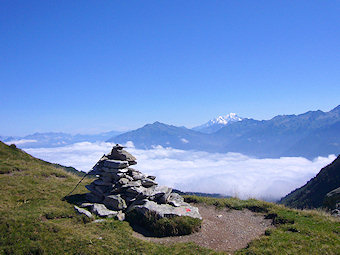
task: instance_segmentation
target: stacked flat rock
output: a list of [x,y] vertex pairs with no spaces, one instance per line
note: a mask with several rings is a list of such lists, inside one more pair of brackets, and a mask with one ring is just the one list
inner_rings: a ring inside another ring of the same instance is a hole
[[146,175],[130,166],[137,164],[136,158],[125,150],[123,146],[117,144],[109,154],[103,156],[96,164],[89,174],[99,177],[86,187],[90,192],[87,196],[88,203],[83,204],[82,207],[88,207],[94,213],[102,217],[115,217],[121,220],[125,219],[125,214],[134,211],[145,216],[149,213],[153,213],[160,218],[164,217],[181,216],[187,216],[195,218],[201,218],[197,208],[185,203],[183,198],[178,193],[172,193],[172,189],[168,187],[158,185],[155,180],[155,176]]

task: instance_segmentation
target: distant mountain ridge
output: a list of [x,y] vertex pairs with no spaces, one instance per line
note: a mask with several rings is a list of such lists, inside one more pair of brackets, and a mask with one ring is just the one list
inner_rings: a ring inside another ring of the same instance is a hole
[[66,133],[60,132],[56,132],[36,133],[21,137],[18,136],[14,137],[1,137],[2,141],[9,143],[13,143],[17,144],[21,148],[27,148],[58,147],[73,144],[79,142],[91,142],[104,141],[108,139],[119,134],[123,132],[115,131],[108,131],[110,132],[105,132],[97,134],[78,134],[74,135]]
[[203,133],[182,127],[178,127],[158,122],[154,122],[153,124],[148,124],[138,129],[124,133],[120,135],[114,137],[108,140],[108,142],[121,143],[125,143],[131,140],[137,148],[148,149],[154,147],[152,146],[160,145],[164,147],[180,148],[186,150],[206,150],[210,143],[208,135]]
[[297,115],[280,115],[268,120],[243,119],[239,121],[234,121],[212,133],[204,133],[191,129],[169,125],[158,122],[152,124],[148,124],[143,127],[108,139],[109,142],[125,143],[131,140],[136,147],[146,149],[158,145],[186,150],[201,150],[211,152],[236,152],[260,158],[269,157],[274,158],[286,156],[301,156],[311,159],[318,156],[327,156],[330,154],[338,154],[340,150],[340,105],[328,112],[319,111],[311,111]]
[[224,127],[229,124],[233,122],[240,121],[243,119],[235,114],[237,113],[230,113],[224,116],[219,116],[214,119],[210,120],[206,123],[202,125],[192,128],[193,130],[198,131],[205,133],[209,133],[207,134],[213,133]]

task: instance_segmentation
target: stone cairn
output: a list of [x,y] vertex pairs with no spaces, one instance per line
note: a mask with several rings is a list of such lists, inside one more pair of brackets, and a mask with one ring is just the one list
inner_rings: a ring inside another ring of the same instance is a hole
[[89,185],[85,187],[91,192],[86,194],[88,202],[79,206],[90,210],[86,210],[75,206],[75,208],[78,212],[86,215],[92,217],[90,211],[100,217],[104,217],[115,218],[119,220],[125,220],[125,215],[134,212],[142,216],[146,216],[151,213],[159,218],[179,216],[187,216],[201,219],[198,209],[185,202],[183,198],[177,193],[172,193],[172,189],[168,187],[158,185],[155,181],[155,176],[146,175],[135,169],[129,166],[137,164],[136,158],[125,150],[123,146],[118,144],[113,147],[111,152],[100,159],[89,173],[89,175],[94,175],[99,178],[95,180]]

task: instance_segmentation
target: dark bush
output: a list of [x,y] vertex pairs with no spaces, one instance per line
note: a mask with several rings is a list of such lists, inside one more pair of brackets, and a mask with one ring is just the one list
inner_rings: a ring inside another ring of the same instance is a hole
[[184,201],[188,203],[198,203],[199,202],[196,198],[192,197],[184,197]]
[[255,206],[251,206],[247,207],[250,211],[254,212],[263,213],[267,213],[268,211],[268,209],[263,207],[254,205]]

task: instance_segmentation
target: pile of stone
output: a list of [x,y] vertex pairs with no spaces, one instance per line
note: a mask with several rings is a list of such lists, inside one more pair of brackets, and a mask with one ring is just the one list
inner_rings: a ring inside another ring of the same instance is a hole
[[[182,216],[187,216],[201,219],[198,209],[185,202],[183,198],[177,193],[172,193],[172,189],[168,187],[158,185],[155,180],[155,176],[146,175],[130,166],[137,164],[136,158],[125,150],[123,146],[117,144],[109,154],[105,155],[98,161],[89,174],[94,175],[98,178],[85,187],[91,192],[87,194],[88,202],[81,205],[81,207],[88,209],[87,214],[91,212],[101,217],[114,217],[120,220],[124,220],[127,213],[134,212],[145,216],[151,213],[159,218],[165,217]],[[83,209],[76,207],[77,212],[85,214]]]

